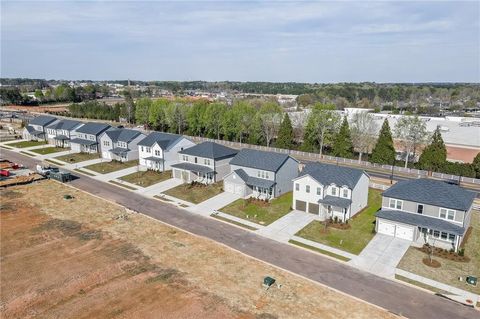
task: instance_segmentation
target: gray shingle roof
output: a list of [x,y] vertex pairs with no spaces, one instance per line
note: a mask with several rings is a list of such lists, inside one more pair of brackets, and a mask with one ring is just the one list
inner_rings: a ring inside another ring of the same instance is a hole
[[456,185],[449,184],[443,181],[422,178],[420,179],[400,181],[381,194],[384,196],[437,206],[441,207],[467,211],[469,210],[475,198],[475,193],[466,190]]
[[327,195],[322,199],[319,200],[319,203],[325,204],[333,206],[342,208],[346,208],[349,207],[352,202],[350,199],[342,198],[340,197]]
[[214,172],[213,169],[207,166],[203,166],[201,165],[184,162],[180,163],[171,165],[171,167],[186,170],[196,172],[205,173],[209,173]]
[[277,172],[290,156],[287,154],[278,153],[274,152],[261,151],[252,149],[243,149],[230,161],[230,165],[234,165],[253,168],[258,169],[270,171]]
[[224,159],[225,158],[232,157],[238,153],[238,151],[222,145],[212,142],[203,142],[203,143],[196,145],[179,152],[180,154],[184,154],[188,155],[201,157],[208,158],[216,160]]
[[47,127],[51,129],[62,130],[72,130],[83,123],[79,121],[71,120],[61,120],[57,122],[49,125]]
[[40,115],[31,120],[30,120],[29,124],[35,125],[46,126],[52,123],[58,119],[52,116]]
[[128,143],[137,137],[142,133],[136,130],[126,129],[113,129],[105,132],[110,138],[113,142],[119,141]]
[[233,171],[244,181],[246,185],[267,188],[273,187],[276,183],[273,181],[254,177],[250,176],[242,169],[237,169]]
[[395,210],[381,210],[376,213],[377,217],[393,221],[426,228],[441,231],[447,232],[453,234],[459,235],[463,235],[465,231],[465,228],[447,221],[442,220],[437,218],[429,217],[424,215],[418,214]]
[[33,127],[28,125],[27,127],[26,125],[26,129],[28,133],[35,136],[44,134],[44,132],[43,131],[39,131],[37,130]]
[[309,175],[323,185],[329,185],[333,183],[338,186],[346,186],[353,189],[358,182],[361,177],[365,173],[363,170],[352,168],[328,164],[318,163],[311,162],[306,164],[301,173],[300,171],[299,177],[303,176],[308,174]]
[[90,122],[89,122],[81,126],[77,131],[77,132],[87,134],[97,135],[103,132],[111,127],[110,125],[102,123]]
[[141,146],[151,147],[152,146],[156,143],[157,144],[163,149],[167,149],[173,145],[174,145],[176,141],[183,137],[181,135],[159,132],[151,132],[151,133],[139,142],[138,145]]
[[85,145],[89,146],[99,144],[95,141],[89,140],[79,138],[75,138],[70,141],[71,144],[76,144]]

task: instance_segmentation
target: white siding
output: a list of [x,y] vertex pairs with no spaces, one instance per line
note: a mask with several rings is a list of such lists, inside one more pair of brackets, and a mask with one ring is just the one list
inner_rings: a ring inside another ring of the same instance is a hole
[[363,208],[367,206],[368,202],[369,181],[370,181],[369,177],[365,174],[363,174],[353,190],[352,198],[351,211],[351,216],[353,216],[363,209]]

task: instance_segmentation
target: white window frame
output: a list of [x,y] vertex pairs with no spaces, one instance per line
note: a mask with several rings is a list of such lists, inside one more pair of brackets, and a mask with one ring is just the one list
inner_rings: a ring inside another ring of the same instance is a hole
[[317,189],[316,194],[321,196],[321,187],[317,187]]
[[310,193],[310,185],[305,185],[305,191],[306,193]]
[[330,192],[332,196],[339,196],[337,195],[338,193],[338,187],[334,186],[331,186],[330,188]]
[[[439,218],[442,219],[449,221],[455,221],[456,213],[456,211],[451,209],[444,208],[440,208],[439,211]],[[442,211],[446,212],[445,213],[445,217],[442,217]],[[449,217],[452,212],[452,218],[450,219]]]
[[[345,198],[349,198],[349,190],[347,188],[343,188],[341,193],[341,197]],[[346,195],[345,193],[346,191]]]
[[[416,213],[418,214],[422,214],[422,216],[425,210],[425,205],[423,204],[417,203],[417,208]],[[423,212],[419,213],[419,209],[420,205],[422,207],[422,211]]]
[[298,191],[299,191],[300,187],[299,183],[295,183],[295,190]]
[[[394,198],[390,198],[389,201],[389,208],[393,209],[402,210],[403,208],[403,200],[396,199]],[[393,207],[392,208],[392,203],[394,203]],[[401,205],[398,205],[399,204]],[[398,207],[399,206],[401,207]]]

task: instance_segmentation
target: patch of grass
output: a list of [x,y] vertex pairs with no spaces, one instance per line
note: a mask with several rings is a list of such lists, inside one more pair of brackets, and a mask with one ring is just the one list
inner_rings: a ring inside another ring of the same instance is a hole
[[221,212],[225,213],[244,219],[263,225],[268,225],[290,212],[292,204],[293,192],[285,193],[279,197],[272,200],[268,203],[264,203],[255,201],[250,201],[247,199],[240,199],[220,209]]
[[294,240],[289,240],[289,243],[305,248],[311,250],[318,252],[322,254],[327,255],[334,258],[338,259],[345,262],[347,262],[351,259],[345,257],[328,251],[299,242]]
[[31,157],[34,157],[38,154],[33,154],[26,151],[20,151],[20,153]]
[[0,145],[0,148],[8,149],[9,150],[13,149],[13,147],[11,147],[4,145]]
[[333,247],[358,255],[375,235],[373,231],[374,229],[375,214],[381,206],[381,191],[369,188],[368,206],[364,210],[358,213],[355,217],[348,221],[351,227],[344,230],[329,227],[325,233],[325,227],[323,223],[319,221],[313,221],[295,235]]
[[60,160],[64,162],[71,163],[77,163],[89,160],[97,159],[101,156],[97,153],[86,153],[80,152],[82,153],[75,153],[64,155],[57,157],[55,157],[55,159]]
[[49,159],[45,159],[45,161],[56,165],[63,166],[64,166],[64,163],[61,163],[61,162]]
[[243,224],[239,222],[231,220],[215,214],[210,215],[210,216],[216,219],[224,221],[241,227],[246,229],[254,231],[259,230],[256,228],[252,227],[248,225]]
[[95,175],[91,173],[78,168],[79,169],[75,169],[73,170],[89,176],[95,176]]
[[61,152],[69,150],[68,148],[54,147],[44,147],[46,148],[33,149],[28,151],[33,152],[42,155],[50,154],[52,153]]
[[20,148],[25,148],[30,147],[44,145],[48,143],[45,141],[20,141],[22,142],[9,143],[4,145],[6,145],[11,147]]
[[176,187],[170,189],[164,192],[167,195],[189,202],[196,204],[200,203],[206,200],[223,192],[223,185],[222,181],[217,183],[212,184],[205,186],[201,185],[183,184]]
[[93,171],[97,172],[101,174],[105,174],[132,167],[139,165],[138,164],[138,160],[127,161],[125,162],[116,161],[112,160],[113,161],[98,163],[86,166],[84,167],[86,168]]
[[145,171],[140,171],[118,178],[127,182],[143,187],[147,187],[166,180],[171,179],[172,175],[171,171],[167,171],[161,172],[150,170]]
[[114,180],[110,180],[109,183],[125,188],[131,190],[137,190],[137,189],[128,185],[123,184],[118,182]]
[[444,291],[440,289],[436,288],[420,282],[416,281],[400,275],[395,275],[395,279],[406,282],[408,283],[419,287],[433,292],[435,293],[444,294],[449,294],[449,292]]

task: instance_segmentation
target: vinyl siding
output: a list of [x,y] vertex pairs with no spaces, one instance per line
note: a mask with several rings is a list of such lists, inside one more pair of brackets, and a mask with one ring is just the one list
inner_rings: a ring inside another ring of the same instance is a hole
[[368,200],[369,184],[370,180],[369,177],[364,173],[358,182],[353,189],[351,198],[352,202],[350,209],[350,216],[353,216],[359,212],[368,205]]

